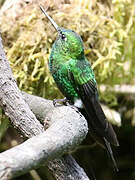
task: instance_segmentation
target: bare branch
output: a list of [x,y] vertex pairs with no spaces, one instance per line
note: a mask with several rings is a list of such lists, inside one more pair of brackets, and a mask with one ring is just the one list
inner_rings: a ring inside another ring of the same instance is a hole
[[8,62],[6,58],[5,54],[3,50],[2,41],[0,37],[0,106],[4,109],[5,113],[10,119],[14,127],[20,130],[22,132],[21,133],[25,134],[25,137],[31,137],[40,133],[43,132],[43,128],[39,121],[37,120],[35,116],[30,110],[28,106],[25,102],[21,93],[16,84],[16,83],[15,79],[14,79]]
[[110,123],[119,127],[121,126],[121,118],[120,113],[119,113],[113,109],[109,108],[108,106],[102,105],[103,110],[107,118],[107,119]]
[[[22,92],[23,96],[24,96],[25,100],[31,109],[34,114],[36,115],[37,119],[39,119],[42,123],[46,123],[48,122],[44,122],[45,118],[47,114],[50,110],[54,109],[54,107],[52,101],[44,99],[43,98],[31,95],[24,92]],[[117,125],[119,128],[121,125],[121,118],[119,113],[112,109],[104,105],[102,105],[102,107],[109,122],[113,124],[113,125]]]
[[104,85],[100,85],[100,87],[99,87],[101,92],[105,92],[108,87],[109,91],[114,92],[118,94],[132,94],[130,95],[135,94],[135,86],[133,85],[128,85],[124,84],[122,85],[116,85],[112,87],[111,85],[111,87]]
[[[49,163],[49,169],[52,171],[54,171],[56,166],[55,165],[56,163],[58,167],[54,174],[55,174],[55,178],[58,180],[89,180],[89,179],[84,172],[82,168],[81,169],[71,155],[67,156],[63,156],[61,159],[57,159],[52,162],[51,160]],[[66,177],[65,179],[64,175],[66,171]],[[74,174],[74,179],[72,175],[72,174]],[[64,165],[66,164],[67,166]]]
[[[87,125],[86,120],[77,113],[72,109],[68,107],[60,107],[55,110],[53,110],[52,113],[49,113],[48,118],[52,120],[53,124],[43,133],[34,137],[15,147],[0,154],[0,179],[2,179],[2,177],[3,173],[8,175],[8,178],[14,177],[19,175],[32,169],[37,168],[42,165],[47,164],[48,161],[60,156],[76,147],[83,140],[87,133]],[[53,117],[55,113],[56,117]],[[57,115],[56,113],[57,110]],[[61,160],[56,160],[59,161]]]

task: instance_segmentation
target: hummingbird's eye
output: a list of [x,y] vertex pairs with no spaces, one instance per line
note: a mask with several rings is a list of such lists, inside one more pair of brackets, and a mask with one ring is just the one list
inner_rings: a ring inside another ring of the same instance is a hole
[[62,40],[66,40],[66,38],[65,34],[61,34],[61,38]]

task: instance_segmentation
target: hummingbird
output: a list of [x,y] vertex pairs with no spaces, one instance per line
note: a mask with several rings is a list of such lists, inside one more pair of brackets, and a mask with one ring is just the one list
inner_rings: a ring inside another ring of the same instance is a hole
[[115,170],[118,171],[118,168],[112,152],[111,145],[119,146],[119,142],[111,124],[107,120],[99,101],[98,94],[97,86],[95,76],[90,63],[85,56],[83,42],[81,38],[77,33],[72,30],[68,29],[64,29],[63,27],[58,26],[54,20],[49,16],[42,6],[39,6],[41,10],[49,20],[54,27],[57,32],[57,37],[52,47],[51,53],[49,59],[49,68],[52,75],[56,84],[62,93],[66,98],[62,101],[68,100],[73,106],[77,107],[84,116],[88,122],[89,132],[93,139],[99,144],[106,149],[109,156],[113,163]]

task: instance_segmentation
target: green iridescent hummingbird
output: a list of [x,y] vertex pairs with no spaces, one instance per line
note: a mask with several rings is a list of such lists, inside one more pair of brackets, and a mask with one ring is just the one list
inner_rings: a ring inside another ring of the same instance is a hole
[[84,49],[83,42],[81,38],[77,33],[72,30],[63,28],[58,26],[50,16],[45,11],[41,5],[40,8],[47,17],[54,27],[58,33],[57,39],[55,41],[53,45],[49,60],[49,65],[50,71],[58,87],[63,94],[69,102],[78,108],[82,112],[86,119],[87,119],[90,133],[94,140],[103,146],[107,151],[113,163],[116,170],[118,170],[111,148],[111,144],[116,146],[120,146],[119,145],[116,135],[110,123],[107,121],[98,99],[98,94],[95,77],[92,69],[90,64],[86,58],[84,54]]

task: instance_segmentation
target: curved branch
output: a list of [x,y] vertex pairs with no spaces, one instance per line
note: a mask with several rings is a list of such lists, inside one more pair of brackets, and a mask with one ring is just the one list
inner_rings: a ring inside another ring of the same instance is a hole
[[[44,99],[43,98],[28,94],[24,92],[22,92],[23,95],[25,100],[31,109],[32,111],[36,116],[42,123],[47,126],[46,122],[44,121],[47,114],[50,110],[54,109],[54,107],[52,101]],[[106,106],[102,104],[103,105],[101,105],[108,120],[108,121],[114,125],[117,125],[119,128],[121,125],[121,118],[119,113],[114,110],[109,108]]]
[[[48,114],[48,119],[54,123],[43,133],[39,135],[33,137],[21,144],[0,154],[0,179],[2,179],[2,174],[7,174],[8,178],[12,178],[27,172],[32,169],[38,168],[39,166],[47,164],[48,161],[58,157],[61,156],[69,151],[70,151],[78,145],[79,145],[86,135],[87,133],[87,125],[86,120],[72,109],[68,107],[60,107],[52,111],[53,112]],[[53,116],[56,115],[56,117]]]

